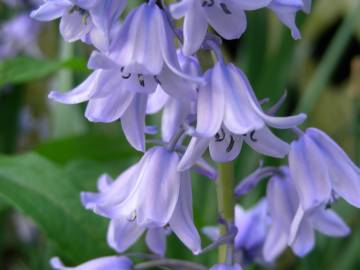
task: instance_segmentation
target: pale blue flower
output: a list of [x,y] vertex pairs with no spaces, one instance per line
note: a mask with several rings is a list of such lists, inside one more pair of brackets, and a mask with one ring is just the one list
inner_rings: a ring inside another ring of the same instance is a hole
[[[146,152],[143,158],[136,164],[131,167],[117,178],[111,185],[106,186],[105,183],[109,180],[103,180],[99,182],[99,187],[100,193],[93,193],[85,192],[81,195],[83,204],[87,209],[91,209],[96,213],[112,219],[113,227],[111,234],[112,246],[117,246],[118,249],[125,249],[139,237],[144,232],[145,228],[161,228],[169,224],[171,230],[176,234],[185,245],[195,253],[200,252],[200,238],[193,222],[191,180],[188,172],[178,172],[176,168],[179,161],[178,154],[161,147],[154,147]],[[127,236],[127,240],[123,243],[113,244],[121,239],[115,235],[124,235],[124,233],[118,228],[122,228],[131,231]]]
[[190,55],[194,53],[199,49],[205,38],[207,31],[208,25],[211,25],[217,33],[226,39],[237,39],[245,32],[247,23],[246,20],[245,10],[255,10],[267,6],[272,0],[221,0],[183,0],[178,3],[173,4],[169,7],[174,18],[178,19],[185,16],[183,28],[184,38],[183,50],[186,55]]
[[212,270],[242,270],[243,268],[238,264],[233,265],[223,264],[217,264],[213,266],[209,269]]
[[293,180],[287,167],[282,167],[278,174],[275,174],[268,183],[267,190],[267,195],[268,207],[271,221],[265,242],[263,251],[264,257],[266,261],[272,261],[277,257],[290,245],[294,253],[298,256],[302,257],[309,253],[313,248],[315,243],[315,230],[329,236],[338,237],[346,236],[351,231],[348,227],[335,212],[322,206],[317,207],[311,212],[304,213],[301,207],[298,194],[294,186]]
[[346,154],[328,135],[316,128],[309,128],[299,139],[292,142],[289,157],[289,163],[290,171],[300,198],[300,202],[305,212],[321,205],[325,205],[332,202],[337,196],[341,197],[350,204],[356,207],[360,208],[360,170],[350,159]]
[[64,266],[60,259],[56,257],[52,258],[50,262],[53,269],[56,270],[120,270],[118,269],[125,270],[131,270],[132,268],[132,264],[131,260],[126,257],[114,256],[110,256],[108,257],[103,257],[91,260],[87,262],[80,265],[74,267],[70,267]]
[[107,50],[110,43],[110,32],[113,25],[117,20],[127,4],[127,0],[45,0],[43,4],[37,9],[31,12],[31,17],[40,21],[50,21],[61,17],[60,26],[60,31],[64,39],[69,42],[73,42],[78,40],[89,41],[96,47],[102,50]]

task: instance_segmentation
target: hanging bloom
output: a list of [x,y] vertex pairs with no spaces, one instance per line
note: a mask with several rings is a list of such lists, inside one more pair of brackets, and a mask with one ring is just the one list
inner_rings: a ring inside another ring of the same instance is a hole
[[69,42],[73,42],[81,39],[84,41],[89,40],[96,47],[106,51],[110,43],[110,34],[111,28],[116,21],[127,4],[127,0],[56,0],[58,1],[45,0],[43,4],[37,9],[31,12],[31,17],[40,21],[50,21],[61,17],[60,26],[60,31],[64,39]]
[[235,210],[235,225],[238,230],[238,232],[235,238],[235,249],[242,252],[243,258],[244,263],[250,263],[256,261],[260,262],[264,261],[262,251],[265,240],[267,234],[267,230],[268,226],[270,220],[268,216],[268,208],[266,199],[262,199],[254,206],[248,210],[244,210],[240,205],[236,205]]
[[207,32],[208,24],[212,26],[216,32],[224,38],[229,40],[234,39],[238,39],[245,31],[247,26],[245,11],[258,9],[267,6],[272,0],[259,0],[255,1],[251,0],[201,0],[183,0],[178,3],[172,4],[170,8],[173,17],[179,19],[185,16],[183,29],[184,37],[184,43],[183,50],[186,55],[190,55],[194,53],[199,49],[205,38]]
[[164,73],[168,74],[173,72],[172,76],[176,78],[176,75],[199,83],[204,83],[201,78],[192,76],[182,71],[178,62],[176,54],[176,50],[173,42],[174,34],[164,12],[154,3],[157,1],[149,1],[149,3],[143,3],[140,7],[136,8],[127,16],[121,29],[114,43],[110,49],[109,57],[119,65],[124,67],[124,70],[129,73],[159,75],[159,80],[163,82],[160,74]]
[[270,3],[269,7],[275,14],[281,22],[287,26],[291,31],[292,37],[297,40],[301,38],[301,34],[296,24],[296,14],[299,10],[303,10],[309,14],[311,7],[311,0],[274,0]]
[[213,137],[220,130],[222,123],[231,133],[242,135],[262,128],[267,125],[275,128],[286,129],[294,127],[302,123],[306,119],[306,114],[299,114],[295,116],[283,117],[276,117],[265,114],[262,109],[245,74],[233,64],[226,64],[221,61],[219,61],[214,68],[206,72],[205,76],[207,84],[200,88],[199,92],[197,112],[197,132],[207,137]]
[[289,150],[289,145],[275,136],[267,126],[282,129],[292,128],[302,123],[306,118],[306,114],[299,114],[295,116],[283,117],[277,117],[266,114],[262,109],[245,75],[237,68],[231,64],[226,65],[220,60],[211,71],[210,69],[205,75],[207,85],[200,87],[197,106],[197,119],[196,134],[192,139],[181,161],[179,170],[190,168],[209,146],[212,159],[218,162],[227,162],[236,158],[240,151],[243,140],[248,144],[256,151],[262,154],[279,158],[282,158],[288,154]]
[[118,269],[125,270],[131,270],[132,268],[132,264],[131,260],[126,257],[114,256],[108,256],[110,257],[105,257],[94,259],[75,267],[68,267],[64,266],[60,259],[56,257],[52,258],[50,262],[51,265],[54,270],[72,270],[70,269],[79,270],[120,270]]
[[[132,231],[131,235],[127,235],[128,239],[124,242],[130,243],[144,231],[144,228],[161,228],[169,224],[171,230],[180,238],[183,243],[195,253],[200,252],[200,238],[193,222],[191,180],[188,172],[178,172],[176,168],[180,159],[177,154],[161,147],[154,147],[147,151],[142,159],[122,174],[107,188],[103,188],[105,184],[99,184],[100,193],[82,193],[82,202],[87,209],[92,209],[96,213],[109,218],[113,220],[112,239],[118,242],[120,249],[127,248],[116,235],[124,235],[120,229],[122,227]],[[115,233],[116,225],[119,231]],[[126,221],[130,223],[126,225]]]
[[[53,91],[49,94],[49,98],[61,103],[68,104],[74,104],[89,101],[85,113],[86,118],[93,122],[111,122],[121,119],[121,123],[125,136],[133,147],[140,151],[145,151],[145,118],[148,99],[148,95],[156,91],[157,88],[161,88],[156,92],[166,91],[170,96],[178,98],[174,105],[180,104],[180,108],[176,111],[185,117],[186,111],[180,110],[187,108],[190,101],[196,97],[195,85],[180,78],[166,69],[158,76],[154,75],[134,74],[125,72],[123,68],[109,58],[105,53],[93,52],[89,60],[88,67],[95,69],[91,75],[82,83],[72,90],[65,93],[61,92]],[[166,131],[169,136],[177,123],[177,118],[181,122],[182,116],[176,118],[171,124],[171,129]],[[171,121],[172,114],[164,116],[165,120]],[[184,64],[184,71],[188,67]],[[153,95],[157,99],[159,95]]]
[[212,270],[242,270],[242,267],[240,265],[236,264],[232,266],[233,265],[222,264],[218,264],[213,266],[209,269]]
[[[264,261],[262,251],[266,236],[269,223],[268,210],[266,199],[261,199],[256,205],[246,211],[239,205],[235,205],[235,225],[237,229],[237,233],[234,242],[235,252],[237,257],[241,257],[241,260],[244,265],[255,262],[259,262],[260,263]],[[220,238],[220,231],[218,227],[213,227],[209,226],[204,228],[203,231],[211,240],[216,241]]]
[[0,59],[12,57],[20,53],[23,53],[34,56],[40,56],[41,54],[40,50],[37,44],[37,39],[40,27],[39,28],[39,23],[29,18],[27,14],[20,14],[6,22],[0,26]]
[[267,190],[267,196],[268,206],[271,222],[264,246],[264,257],[266,261],[272,261],[284,251],[289,243],[294,253],[298,256],[305,256],[314,246],[315,239],[314,230],[317,230],[322,233],[329,236],[338,237],[346,236],[350,231],[348,227],[334,211],[325,208],[325,206],[321,206],[304,215],[300,205],[298,194],[293,184],[293,180],[287,167],[281,167],[279,173],[273,176],[268,183]]
[[360,207],[360,169],[353,163],[342,149],[327,135],[323,132],[315,128],[309,128],[300,138],[292,143],[289,155],[289,164],[290,170],[294,183],[299,194],[301,204],[304,211],[310,210],[320,205],[325,205],[332,202],[338,195],[355,207]]

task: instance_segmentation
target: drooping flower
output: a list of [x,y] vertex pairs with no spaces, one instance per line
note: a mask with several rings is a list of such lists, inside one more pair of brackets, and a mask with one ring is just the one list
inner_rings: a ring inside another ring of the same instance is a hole
[[123,67],[125,72],[129,73],[142,74],[159,75],[159,79],[162,83],[161,73],[165,73],[169,76],[175,77],[179,76],[199,83],[203,83],[202,78],[189,75],[182,71],[178,62],[174,40],[174,33],[164,13],[155,3],[157,1],[150,1],[149,3],[145,3],[135,9],[127,16],[121,29],[116,39],[110,49],[109,57],[119,65]]
[[299,194],[301,204],[304,211],[308,211],[321,205],[325,205],[332,202],[338,195],[355,207],[360,207],[360,169],[355,165],[341,148],[327,135],[323,132],[315,128],[309,128],[299,139],[292,142],[289,157],[289,164],[290,170],[294,183]]
[[[268,209],[266,199],[262,199],[254,206],[246,210],[239,205],[235,205],[235,224],[237,231],[234,241],[235,253],[237,258],[239,258],[243,265],[255,262],[261,263],[264,261],[263,256],[263,246],[267,233],[267,229],[269,224]],[[220,231],[218,227],[207,226],[202,230],[211,240],[215,241],[219,239],[220,235]]]
[[306,114],[299,114],[295,116],[283,117],[277,117],[265,114],[261,107],[245,74],[238,68],[232,64],[226,64],[220,61],[213,68],[206,72],[205,76],[207,84],[200,88],[199,92],[197,114],[197,132],[207,137],[213,137],[218,132],[223,124],[231,133],[242,135],[262,128],[267,125],[279,129],[286,129],[294,127],[302,123],[306,118]]
[[[179,78],[166,68],[158,75],[150,75],[127,73],[123,68],[113,61],[105,54],[94,51],[89,60],[88,67],[95,69],[91,75],[82,83],[71,91],[65,92],[60,92],[54,91],[49,94],[49,98],[61,103],[68,104],[74,104],[89,101],[84,115],[92,122],[111,122],[121,119],[121,123],[125,136],[133,147],[140,151],[145,151],[145,118],[148,99],[148,95],[156,91],[157,88],[162,88],[156,92],[159,92],[163,90],[171,96],[179,99],[179,104],[184,104],[185,108],[189,101],[195,99],[196,95],[195,86],[191,83]],[[167,130],[168,134],[172,131]],[[184,68],[186,71],[186,64]]]
[[303,122],[306,118],[306,114],[299,114],[294,116],[284,117],[278,117],[266,114],[262,109],[254,93],[248,80],[241,70],[231,64],[226,64],[221,61],[219,61],[214,68],[208,71],[205,76],[207,84],[199,88],[199,94],[197,104],[197,117],[196,136],[193,137],[181,161],[179,169],[188,169],[202,155],[210,144],[210,153],[213,159],[218,162],[227,162],[236,158],[240,151],[243,139],[257,152],[274,157],[281,158],[288,154],[289,149],[289,145],[274,135],[267,126],[282,129],[286,129],[295,127]]
[[[178,172],[176,168],[179,161],[178,154],[161,147],[154,147],[147,151],[142,159],[122,174],[110,185],[105,189],[103,184],[99,185],[100,193],[82,193],[82,202],[87,209],[91,209],[96,213],[112,219],[113,225],[111,234],[112,242],[117,241],[123,241],[115,235],[124,235],[123,228],[132,232],[127,235],[128,239],[126,240],[129,245],[139,237],[146,228],[160,228],[169,225],[171,230],[178,236],[185,245],[195,253],[200,252],[200,238],[193,222],[191,182],[190,176],[188,172]],[[126,244],[119,242],[117,247],[121,249],[126,248]]]
[[238,264],[233,265],[223,264],[217,264],[213,266],[209,269],[212,270],[242,270],[243,268]]
[[81,39],[84,41],[88,40],[96,47],[102,50],[107,50],[110,43],[110,36],[111,28],[116,21],[127,4],[127,0],[56,0],[58,1],[45,0],[43,4],[37,9],[31,12],[31,17],[40,21],[50,21],[61,17],[60,26],[60,31],[64,39],[69,42],[73,42]]
[[219,35],[226,39],[238,39],[244,32],[247,26],[245,11],[258,9],[267,6],[272,0],[259,0],[255,1],[251,0],[201,0],[183,0],[178,3],[172,4],[170,8],[173,17],[177,19],[185,16],[183,29],[184,37],[184,43],[183,50],[186,55],[190,55],[194,53],[199,49],[205,38],[209,24],[211,25]]
[[305,214],[301,207],[298,194],[294,186],[293,181],[287,167],[281,167],[280,171],[269,180],[267,188],[267,196],[268,206],[271,222],[264,246],[264,257],[266,261],[272,261],[283,252],[288,245],[290,245],[294,253],[298,256],[302,257],[312,250],[315,242],[314,229],[326,235],[336,237],[346,236],[351,231],[348,227],[342,220],[333,210],[329,209],[322,205]]
[[75,267],[70,267],[64,266],[60,259],[56,257],[52,258],[50,262],[51,265],[54,270],[72,270],[70,269],[77,270],[120,270],[118,269],[125,270],[131,270],[132,268],[132,264],[131,260],[126,257],[114,256],[111,256],[107,257],[103,257],[91,260]]

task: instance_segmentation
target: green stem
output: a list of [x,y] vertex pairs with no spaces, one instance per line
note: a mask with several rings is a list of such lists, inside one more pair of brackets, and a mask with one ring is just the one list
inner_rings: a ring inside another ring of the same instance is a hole
[[141,263],[134,266],[134,270],[142,270],[149,269],[164,268],[166,267],[179,269],[194,270],[207,270],[207,268],[199,264],[193,263],[189,261],[185,261],[173,259],[161,259],[157,260]]
[[[234,209],[235,205],[234,192],[234,170],[233,163],[224,163],[219,165],[219,177],[217,183],[217,192],[218,208],[220,216],[228,223],[233,223],[234,219]],[[219,247],[219,263],[227,262],[229,254],[230,256],[233,252],[233,244],[231,243],[227,245],[223,245]],[[220,225],[221,235],[227,234],[227,229],[225,225]]]
[[344,20],[335,35],[331,42],[330,46],[327,50],[325,54],[323,59],[319,65],[315,74],[309,84],[305,90],[304,94],[299,104],[296,109],[297,112],[302,112],[309,113],[314,107],[326,85],[329,79],[341,57],[349,41],[354,30],[355,25],[360,17],[360,2],[354,7],[350,9]]

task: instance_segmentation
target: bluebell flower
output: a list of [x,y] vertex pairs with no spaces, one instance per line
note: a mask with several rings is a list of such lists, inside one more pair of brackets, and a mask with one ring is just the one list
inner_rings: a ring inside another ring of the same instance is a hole
[[213,68],[206,72],[205,76],[207,84],[200,88],[199,92],[197,112],[197,132],[207,137],[213,137],[220,129],[222,124],[230,131],[235,134],[246,134],[262,128],[267,125],[275,128],[284,129],[295,127],[303,122],[306,118],[306,114],[299,114],[295,116],[283,117],[277,117],[265,114],[261,107],[245,74],[238,68],[232,64],[226,64],[220,61]]
[[111,256],[107,257],[103,257],[91,260],[75,267],[70,267],[64,266],[60,259],[56,257],[52,258],[50,262],[53,269],[56,270],[72,270],[70,269],[77,270],[120,270],[118,269],[125,270],[131,270],[132,268],[132,264],[131,260],[126,257],[114,256]]
[[308,211],[321,205],[326,205],[338,197],[341,197],[350,204],[356,207],[360,208],[360,170],[350,159],[346,154],[328,135],[316,128],[309,128],[299,139],[292,142],[289,157],[289,164],[290,170],[294,183],[299,194],[301,204],[304,211]]
[[304,256],[313,249],[315,242],[315,236],[314,231],[316,230],[326,235],[336,237],[346,236],[351,231],[348,227],[334,211],[323,206],[315,208],[310,212],[304,213],[300,204],[299,197],[294,185],[292,177],[287,167],[282,167],[278,174],[276,174],[269,180],[267,188],[267,195],[268,207],[271,221],[265,242],[263,251],[264,257],[266,261],[272,261],[277,257],[290,245],[294,253],[298,256]]
[[[158,75],[162,73],[166,73],[168,77],[172,74],[173,79],[180,77],[199,83],[203,83],[203,79],[196,76],[192,76],[182,71],[176,55],[176,49],[174,43],[174,33],[164,13],[155,3],[155,1],[150,1],[149,3],[145,3],[131,11],[126,18],[123,25],[110,49],[109,57],[119,65],[122,66],[127,73]],[[160,75],[158,80],[162,81]]]
[[213,266],[209,269],[212,270],[242,270],[243,268],[238,264],[233,265],[223,264],[217,264]]
[[61,17],[60,26],[60,31],[64,39],[69,42],[73,42],[78,40],[89,41],[96,47],[102,50],[107,50],[110,43],[110,32],[113,25],[117,20],[127,4],[127,0],[55,0],[45,0],[43,4],[37,9],[31,12],[31,17],[40,21],[50,21]]
[[299,114],[294,116],[284,117],[278,117],[266,114],[262,109],[247,78],[241,70],[231,64],[226,64],[221,61],[219,61],[214,68],[206,72],[205,77],[207,84],[201,87],[200,86],[197,104],[197,119],[196,134],[192,139],[181,161],[179,169],[186,169],[190,168],[209,146],[212,159],[218,162],[227,162],[236,158],[240,151],[243,140],[248,144],[256,151],[263,154],[275,157],[281,158],[287,155],[289,150],[289,145],[274,135],[268,127],[268,126],[281,129],[285,129],[295,127],[303,122],[306,118],[306,114]]
[[[254,206],[246,210],[239,205],[235,205],[235,225],[237,229],[237,233],[234,240],[234,244],[236,257],[240,260],[243,265],[245,265],[256,262],[259,263],[264,263],[263,252],[263,247],[267,234],[270,219],[268,215],[268,208],[266,199],[262,199]],[[203,228],[203,232],[213,241],[219,240],[220,235],[220,231],[218,227],[210,226]]]
[[183,0],[178,3],[172,4],[170,8],[173,17],[177,19],[184,17],[184,24],[183,28],[184,40],[183,50],[186,55],[190,55],[194,53],[199,49],[205,38],[209,24],[211,25],[217,33],[226,39],[238,39],[245,31],[247,26],[245,11],[258,9],[267,6],[272,0],[259,0],[255,1],[251,0],[201,0]]
[[[142,159],[123,173],[108,187],[104,189],[105,184],[99,184],[100,193],[92,193],[86,192],[81,195],[83,204],[87,209],[91,209],[96,213],[109,218],[115,222],[113,226],[117,224],[133,231],[132,235],[128,235],[128,242],[137,237],[144,231],[144,228],[160,228],[169,225],[171,230],[180,238],[183,243],[195,253],[200,252],[200,238],[193,222],[191,180],[188,172],[178,172],[177,167],[179,160],[178,154],[161,147],[154,147],[147,151]],[[133,223],[135,227],[130,227]],[[117,234],[123,235],[119,231]],[[126,222],[132,223],[126,225]]]
[[[88,101],[88,104],[85,113],[86,118],[93,122],[111,122],[121,119],[121,123],[125,136],[133,147],[140,151],[145,151],[145,117],[148,104],[148,95],[155,92],[162,94],[163,89],[170,97],[176,97],[173,102],[169,101],[169,107],[170,111],[175,105],[175,114],[170,114],[164,117],[164,121],[170,124],[165,124],[163,128],[166,138],[169,138],[179,121],[186,117],[188,112],[189,102],[197,97],[194,84],[178,77],[170,71],[165,68],[159,75],[134,74],[125,72],[123,68],[109,58],[106,53],[93,52],[89,60],[88,67],[95,69],[91,75],[82,83],[71,91],[65,92],[61,92],[53,91],[49,94],[49,98],[65,104],[75,104]],[[184,61],[179,54],[180,62],[185,71],[193,72]],[[154,94],[152,100],[156,99],[156,105],[162,100],[158,94]]]

